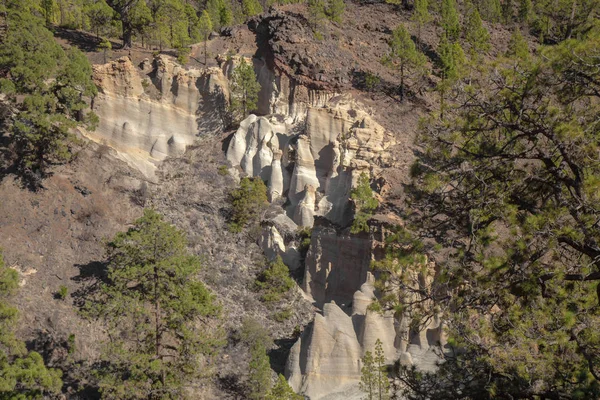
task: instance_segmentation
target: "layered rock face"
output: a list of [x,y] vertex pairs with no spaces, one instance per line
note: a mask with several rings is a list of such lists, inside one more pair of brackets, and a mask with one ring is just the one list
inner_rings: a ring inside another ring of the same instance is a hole
[[[306,330],[292,348],[286,367],[286,375],[293,388],[313,400],[343,400],[364,398],[358,387],[361,375],[362,358],[367,350],[373,352],[377,339],[381,340],[387,364],[398,362],[404,365],[414,365],[423,370],[433,371],[439,358],[439,353],[444,347],[443,325],[438,315],[418,327],[412,327],[413,317],[408,311],[398,319],[391,314],[371,311],[369,307],[377,295],[374,286],[374,278],[369,271],[371,256],[378,253],[381,243],[366,235],[360,238],[336,234],[332,229],[317,226],[313,231],[311,247],[307,256],[304,289],[321,303],[322,314],[317,314],[312,326]],[[430,282],[435,272],[431,269],[425,273],[416,269],[409,272],[408,282],[414,282],[415,289],[421,284]],[[415,294],[411,301],[423,300]],[[351,292],[353,287],[361,289]]]
[[346,225],[352,220],[352,213],[348,206],[350,191],[361,173],[376,174],[379,168],[389,162],[389,155],[385,150],[394,143],[390,135],[354,103],[341,101],[330,101],[326,107],[308,107],[305,122],[296,124],[289,123],[284,116],[257,117],[253,115],[244,120],[230,142],[226,157],[233,167],[238,166],[249,176],[259,176],[267,182],[271,201],[283,196],[290,202],[285,211],[297,225],[311,227],[315,216],[322,216],[339,225]]
[[229,94],[227,79],[219,68],[211,68],[204,70],[186,70],[165,56],[159,56],[152,62],[145,60],[138,69],[126,56],[107,64],[94,66],[94,80],[100,92],[92,104],[93,111],[100,117],[100,123],[95,132],[86,132],[92,139],[106,144],[118,150],[122,157],[148,175],[152,174],[155,163],[167,157],[182,155],[187,146],[193,143],[198,135],[220,131],[223,127],[226,116],[225,112]]

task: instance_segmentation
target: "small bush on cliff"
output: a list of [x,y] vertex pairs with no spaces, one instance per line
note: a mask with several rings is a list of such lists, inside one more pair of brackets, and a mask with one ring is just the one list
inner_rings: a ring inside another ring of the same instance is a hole
[[356,209],[355,217],[350,232],[355,234],[364,231],[368,231],[368,221],[371,217],[379,204],[375,198],[372,190],[370,187],[369,177],[365,173],[361,173],[359,178],[357,187],[351,191],[351,197],[354,202]]
[[246,177],[241,180],[239,188],[233,190],[230,194],[230,199],[233,209],[229,225],[229,229],[233,232],[239,232],[250,223],[258,220],[260,212],[264,209],[267,204],[267,189],[263,181],[259,178],[250,178]]
[[249,112],[256,109],[260,87],[255,74],[252,63],[247,63],[242,57],[239,64],[233,71],[231,81],[231,99],[230,110],[235,121],[239,121],[246,117]]
[[276,260],[270,263],[268,267],[260,274],[256,281],[256,285],[262,293],[261,299],[266,302],[276,302],[280,300],[294,287],[295,283],[293,279],[289,275],[289,269],[283,262],[279,255]]

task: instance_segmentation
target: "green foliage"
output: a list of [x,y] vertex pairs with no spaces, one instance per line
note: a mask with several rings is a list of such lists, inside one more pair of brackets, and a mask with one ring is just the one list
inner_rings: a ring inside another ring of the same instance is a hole
[[248,386],[250,391],[248,397],[252,400],[263,400],[269,393],[271,386],[271,372],[269,359],[266,353],[266,349],[260,341],[253,344],[251,348],[251,356],[249,364],[249,371]]
[[73,137],[70,130],[80,123],[85,123],[86,98],[95,95],[96,89],[91,78],[91,67],[85,56],[74,47],[65,52],[54,40],[51,33],[45,28],[42,20],[27,12],[17,4],[16,8],[9,7],[9,29],[6,37],[0,45],[0,70],[4,75],[10,77],[11,85],[3,82],[2,87],[15,95],[20,95],[20,102],[15,97],[11,97],[14,107],[19,111],[12,117],[11,132],[11,140],[14,144],[16,166],[22,177],[35,187],[40,187],[39,178],[46,176],[48,167],[52,164],[67,161],[71,158],[70,147]]
[[246,117],[248,113],[252,111],[256,108],[258,99],[258,94],[260,90],[260,86],[257,80],[252,63],[248,63],[242,56],[238,65],[233,71],[231,81],[231,90],[230,109],[233,115],[235,121],[239,121]]
[[226,0],[208,0],[205,11],[209,14],[212,25],[212,29],[220,29],[221,27],[230,25],[233,21],[233,15],[230,3]]
[[366,351],[364,355],[361,360],[362,361],[361,374],[360,389],[367,394],[367,400],[374,400],[376,397],[376,374],[374,360],[373,355],[370,351]]
[[258,0],[242,0],[242,10],[245,17],[251,17],[262,13],[263,9],[261,5]]
[[229,197],[233,209],[229,225],[229,229],[233,232],[240,232],[250,223],[255,223],[259,219],[259,215],[267,204],[267,189],[263,181],[259,178],[252,179],[245,177],[240,182],[239,188],[232,190]]
[[60,391],[62,385],[61,376],[61,370],[47,369],[40,354],[27,351],[25,343],[18,339],[15,332],[18,321],[18,310],[9,304],[10,299],[14,296],[18,288],[18,272],[5,266],[3,256],[0,252],[0,398],[11,399],[38,399],[46,396],[57,395]]
[[583,0],[579,1],[563,0],[552,1],[544,0],[538,0],[533,2],[534,6],[529,15],[530,24],[534,31],[545,41],[551,43],[577,37],[590,31],[595,24],[597,24],[600,7],[600,0]]
[[[599,200],[600,166],[597,161],[600,105],[599,99],[600,65],[600,30],[592,29],[578,40],[570,39],[551,47],[540,48],[539,56],[512,50],[508,59],[500,59],[457,100],[462,106],[452,110],[444,121],[430,119],[419,138],[426,154],[418,179],[418,185],[426,185],[425,179],[431,172],[443,183],[434,189],[420,191],[414,207],[432,211],[418,216],[424,232],[443,241],[444,246],[453,247],[453,254],[437,265],[447,298],[433,296],[447,313],[450,355],[435,373],[427,374],[411,369],[402,370],[400,376],[409,389],[409,399],[504,398],[598,398],[600,393],[600,294],[597,289],[600,278],[600,230],[597,223],[600,217],[596,206]],[[524,63],[518,53],[527,54],[528,61]]]
[[299,246],[298,248],[301,254],[306,254],[310,246],[312,233],[312,228],[306,227],[299,229],[297,235],[299,242]]
[[445,35],[450,42],[454,42],[457,41],[460,35],[460,24],[459,17],[455,0],[442,0],[441,13],[441,25],[445,33]]
[[205,44],[204,48],[205,58],[205,66],[207,63],[207,44],[209,35],[212,31],[213,27],[213,23],[211,22],[211,18],[208,12],[204,9],[198,23],[198,27],[199,33],[201,37]]
[[458,42],[454,43],[451,43],[444,34],[441,39],[438,49],[439,58],[438,73],[442,80],[438,84],[437,89],[440,94],[440,112],[442,119],[446,107],[445,100],[447,92],[449,91],[459,78],[461,69],[465,62],[465,57],[462,48]]
[[405,81],[406,78],[411,72],[422,71],[426,63],[426,57],[418,51],[409,33],[403,25],[399,25],[392,33],[392,37],[390,41],[390,53],[383,62],[394,65],[400,71],[400,101],[404,101]]
[[376,210],[379,204],[376,198],[374,197],[373,192],[370,186],[369,178],[367,174],[363,172],[359,177],[357,185],[351,192],[351,198],[354,202],[356,209],[356,211],[353,223],[351,227],[351,233],[355,234],[363,231],[368,232],[369,228],[368,225],[368,221]]
[[360,389],[367,394],[366,400],[389,400],[390,396],[389,390],[390,386],[385,363],[385,357],[382,346],[382,342],[378,339],[376,341],[374,355],[371,351],[367,351],[361,360],[362,361],[361,374]]
[[61,285],[59,289],[56,293],[56,296],[61,300],[65,300],[68,294],[68,289],[66,286],[62,285]]
[[280,310],[278,311],[273,314],[273,319],[276,321],[281,323],[289,319],[293,316],[293,312],[291,308],[287,307]]
[[481,18],[478,11],[474,8],[467,16],[467,20],[464,27],[464,33],[466,41],[470,46],[469,51],[472,59],[476,60],[480,60],[485,52],[490,49],[490,35],[487,29],[483,26]]
[[379,76],[375,74],[366,71],[365,76],[365,87],[368,91],[372,91],[376,89],[376,88],[381,82],[381,80]]
[[252,347],[259,343],[266,349],[272,347],[273,341],[266,330],[265,326],[261,324],[256,320],[248,317],[243,319],[241,327],[239,332],[236,338],[249,347]]
[[432,21],[432,17],[429,12],[428,5],[428,0],[415,0],[414,4],[413,13],[410,19],[417,23],[417,30],[418,28],[417,38],[419,46],[421,45],[421,31],[422,27]]
[[44,12],[45,22],[46,20],[46,25],[49,26],[53,24],[54,20],[54,13],[55,5],[54,0],[42,0],[41,2],[41,6]]
[[319,32],[323,24],[326,17],[326,4],[325,0],[308,0],[308,20],[311,27],[316,36]]
[[527,23],[528,24],[537,18],[534,14],[534,10],[532,0],[519,0],[518,16],[518,20],[523,23]]
[[67,339],[67,346],[68,354],[72,355],[73,354],[75,353],[76,349],[75,335],[74,334],[70,334]]
[[220,176],[228,176],[229,174],[229,170],[227,166],[228,165],[220,165],[217,171]]
[[[422,286],[419,282],[425,282],[428,278],[426,270],[428,260],[424,254],[424,245],[415,235],[405,228],[395,227],[386,238],[385,245],[385,258],[372,262],[371,269],[377,273],[376,287],[381,293],[372,309],[378,311],[394,311],[397,318],[408,318],[416,322],[420,317],[429,315],[428,303],[424,302],[412,302],[416,298],[436,298],[434,288]],[[415,303],[410,308],[406,308],[405,304]]]
[[90,25],[91,30],[99,37],[107,32],[107,27],[110,23],[114,16],[114,10],[108,6],[104,0],[98,0],[100,1],[91,2],[86,8],[85,13],[89,19]]
[[264,400],[303,400],[304,397],[294,392],[283,375],[279,374],[276,384],[274,385],[269,394],[268,393]]
[[202,266],[197,257],[188,254],[185,235],[173,226],[164,221],[162,216],[151,210],[146,209],[143,216],[137,220],[128,231],[119,233],[107,244],[108,266],[108,279],[100,285],[100,289],[86,304],[84,311],[86,315],[102,319],[106,324],[110,339],[106,344],[101,363],[96,371],[101,392],[105,398],[133,399],[168,399],[185,397],[184,387],[199,375],[199,357],[211,355],[221,342],[216,339],[215,324],[221,308],[215,303],[215,296],[195,277]]
[[255,282],[256,285],[262,294],[261,299],[268,303],[280,301],[295,285],[294,280],[289,275],[289,269],[283,262],[283,261],[279,255],[276,260],[270,263],[268,267],[259,275]]
[[342,19],[345,9],[345,4],[344,0],[328,0],[325,10],[325,14],[327,15],[328,19],[332,21],[337,23],[341,23]]
[[520,61],[529,61],[531,53],[530,55],[529,47],[526,41],[518,28],[514,30],[511,36],[506,54],[506,56]]

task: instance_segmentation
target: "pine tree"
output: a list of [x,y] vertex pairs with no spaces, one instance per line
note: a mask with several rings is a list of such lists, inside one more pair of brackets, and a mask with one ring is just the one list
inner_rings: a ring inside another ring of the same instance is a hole
[[232,24],[233,22],[233,13],[231,7],[231,6],[228,0],[220,0],[219,14],[220,26],[228,26]]
[[344,13],[345,9],[345,4],[344,0],[329,0],[326,7],[325,12],[327,16],[330,20],[334,22],[341,23],[342,21],[342,17]]
[[309,15],[308,19],[314,33],[317,34],[317,38],[321,37],[319,31],[321,29],[323,22],[326,17],[325,9],[326,5],[325,0],[308,0],[308,11]]
[[502,5],[502,18],[504,23],[507,24],[511,24],[513,20],[514,14],[513,1],[511,0],[505,0],[505,1]]
[[206,5],[205,11],[209,14],[212,28],[218,30],[221,26],[221,6],[222,0],[207,0]]
[[102,319],[106,324],[109,338],[97,370],[100,389],[106,398],[132,399],[167,399],[183,397],[183,387],[199,373],[199,355],[209,355],[220,343],[209,329],[214,325],[220,309],[214,297],[203,284],[195,278],[201,267],[198,258],[188,253],[185,235],[167,222],[157,212],[147,209],[128,231],[119,233],[107,245],[108,271],[107,280],[101,284],[100,289],[86,304],[85,315]]
[[295,285],[294,280],[289,275],[289,268],[284,263],[281,257],[277,256],[276,260],[272,261],[269,265],[260,275],[255,282],[257,286],[262,292],[261,299],[266,302],[276,302],[281,300],[283,296],[287,294]]
[[413,12],[411,19],[417,23],[417,39],[419,47],[423,46],[422,45],[421,38],[421,33],[422,27],[432,21],[432,17],[428,9],[428,0],[415,0]]
[[199,20],[198,25],[199,32],[201,37],[204,42],[205,63],[203,64],[207,65],[207,46],[209,34],[212,32],[212,24],[210,16],[206,10],[204,10]]
[[248,384],[250,391],[249,398],[253,400],[264,400],[271,388],[271,371],[268,357],[266,353],[266,349],[261,341],[257,341],[251,348],[251,357],[249,365],[249,375]]
[[511,35],[506,54],[507,57],[515,58],[515,59],[523,61],[527,61],[530,57],[530,53],[528,45],[526,41],[521,33],[520,29],[516,28]]
[[245,17],[251,17],[259,14],[263,12],[263,9],[261,5],[258,1],[259,0],[242,0],[242,10]]
[[354,202],[356,209],[354,220],[351,227],[351,233],[358,233],[362,231],[368,232],[369,228],[368,221],[371,217],[379,205],[378,200],[374,197],[373,192],[370,186],[369,176],[363,172],[358,179],[357,186],[351,192],[351,198]]
[[519,2],[518,17],[519,22],[525,23],[528,24],[534,19],[533,12],[533,7],[532,0],[520,0]]
[[235,120],[239,121],[247,116],[249,112],[256,108],[258,99],[258,94],[260,90],[260,86],[256,78],[253,66],[242,57],[239,64],[233,71],[231,81],[231,111]]
[[283,375],[279,374],[278,379],[276,383],[273,387],[269,393],[265,398],[265,400],[303,400],[304,397],[294,392]]
[[441,13],[442,17],[441,24],[446,36],[449,41],[453,42],[459,39],[460,33],[460,24],[459,17],[455,0],[443,0]]
[[403,102],[405,90],[405,81],[406,75],[415,69],[423,68],[426,62],[426,59],[424,55],[418,51],[409,33],[403,25],[399,25],[392,33],[392,38],[390,42],[390,50],[389,61],[397,67],[400,73],[400,101]]
[[42,0],[41,5],[44,12],[44,14],[47,27],[48,26],[52,25],[54,21],[54,13],[55,5],[54,0]]
[[114,12],[106,3],[104,0],[101,0],[90,4],[86,9],[86,14],[89,19],[93,33],[94,31],[99,39],[101,33],[101,28],[103,31],[113,18]]
[[388,379],[384,353],[381,340],[377,338],[375,345],[375,349],[373,362],[374,368],[376,372],[377,390],[377,400],[388,400],[389,398],[390,384]]
[[[457,93],[460,106],[449,111],[444,120],[428,119],[419,138],[424,147],[427,165],[422,167],[418,178],[422,202],[414,198],[419,210],[432,210],[418,215],[414,226],[423,224],[424,237],[443,235],[443,243],[450,243],[458,259],[436,266],[436,275],[449,277],[440,282],[439,307],[447,310],[448,347],[456,349],[434,373],[406,371],[413,379],[404,381],[419,392],[408,396],[412,398],[451,399],[518,399],[551,397],[559,399],[600,399],[600,226],[599,195],[600,169],[598,163],[600,64],[600,30],[595,30],[578,39],[542,48],[527,62],[501,57],[466,91]],[[461,293],[457,296],[441,300],[449,293]],[[432,187],[431,178],[439,183]]]
[[439,58],[440,58],[439,73],[441,80],[437,89],[440,94],[440,116],[443,120],[445,108],[445,95],[450,89],[459,77],[459,72],[461,67],[464,63],[464,53],[459,43],[451,43],[444,34],[441,39],[438,49]]
[[489,50],[490,46],[489,42],[490,40],[490,35],[487,29],[483,25],[478,10],[474,9],[468,14],[464,29],[465,39],[470,46],[469,51],[472,59],[476,62],[482,57],[483,53]]
[[359,386],[361,391],[365,392],[367,395],[367,400],[375,400],[378,386],[378,382],[377,379],[378,375],[376,371],[374,358],[372,353],[370,351],[366,351],[362,359],[361,376],[361,380]]
[[87,108],[86,99],[97,93],[91,77],[92,73],[91,67],[86,57],[73,46],[67,53],[59,46],[41,19],[25,11],[22,2],[9,3],[8,20],[9,29],[0,46],[0,68],[9,79],[4,78],[0,79],[0,84],[17,113],[9,116],[10,123],[5,123],[11,133],[10,138],[14,151],[14,166],[20,177],[32,188],[40,188],[41,179],[48,175],[49,165],[68,161],[72,155],[70,148],[73,137],[71,130],[79,124],[83,125],[90,114],[84,115]]
[[15,399],[32,400],[59,394],[62,384],[60,371],[52,369],[47,369],[40,354],[26,349],[25,343],[16,336],[15,331],[18,321],[18,310],[9,304],[10,299],[14,296],[19,286],[19,279],[17,271],[6,267],[0,251],[0,399]]

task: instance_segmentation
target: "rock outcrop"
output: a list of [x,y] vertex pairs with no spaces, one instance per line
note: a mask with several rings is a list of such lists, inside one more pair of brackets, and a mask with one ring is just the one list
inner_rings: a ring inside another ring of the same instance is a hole
[[160,55],[152,62],[145,60],[138,69],[127,56],[103,65],[95,65],[93,70],[95,83],[99,89],[99,93],[93,102],[92,109],[100,118],[100,124],[94,132],[85,132],[88,136],[95,140],[106,144],[118,150],[121,157],[148,175],[152,175],[156,162],[170,156],[178,156],[202,134],[218,132],[223,128],[226,118],[226,107],[229,95],[227,79],[219,68],[211,68],[203,70],[186,70],[166,56]]
[[[379,313],[368,309],[375,298],[374,277],[368,272],[366,280],[345,305],[330,301],[322,306],[323,313],[316,315],[312,327],[304,331],[291,350],[286,367],[286,374],[292,387],[312,400],[363,399],[358,387],[362,369],[361,359],[367,351],[373,351],[377,340],[381,341],[387,365],[399,362],[404,365],[415,365],[422,370],[433,370],[445,345],[443,334],[443,325],[439,318],[435,317],[419,330],[410,330],[411,316],[406,314],[398,320],[390,313]],[[334,268],[339,268],[343,263],[336,263]]]
[[306,395],[312,400],[316,400],[337,394],[346,399],[352,394],[357,397],[362,365],[361,359],[366,351],[372,351],[376,340],[380,339],[384,344],[383,348],[387,363],[393,363],[396,358],[394,319],[392,315],[382,315],[366,310],[373,297],[373,278],[369,274],[369,278],[354,295],[353,306],[342,308],[333,301],[323,305],[323,314],[317,314],[311,328],[307,329],[292,348],[288,360],[286,371],[291,386],[297,391]]
[[267,117],[250,116],[244,120],[230,142],[227,157],[232,166],[239,166],[248,176],[258,176],[267,181],[271,200],[284,195],[289,202],[286,212],[300,226],[313,226],[313,216],[322,216],[339,225],[346,225],[352,220],[352,213],[348,206],[349,195],[361,172],[374,174],[389,161],[389,155],[385,150],[394,143],[392,137],[364,111],[355,103],[337,98],[325,107],[308,107],[304,124],[292,124],[285,121],[285,117],[274,115]]

